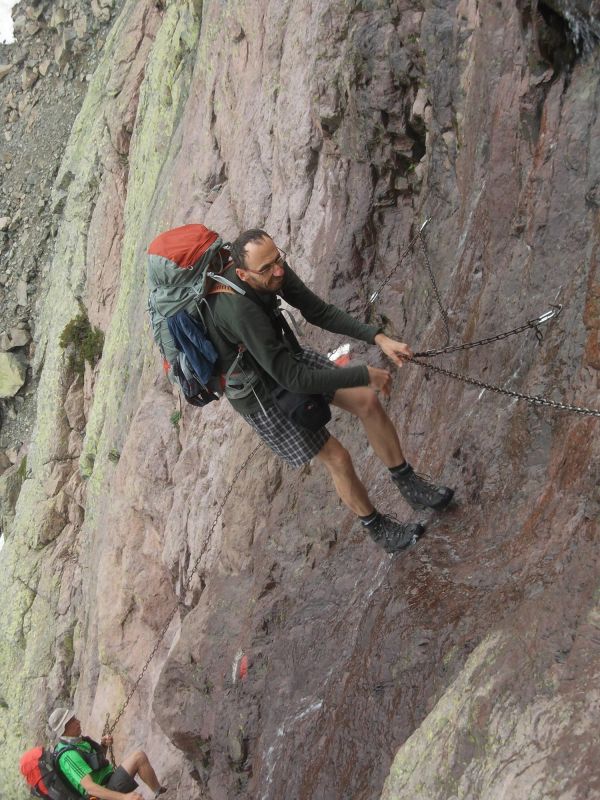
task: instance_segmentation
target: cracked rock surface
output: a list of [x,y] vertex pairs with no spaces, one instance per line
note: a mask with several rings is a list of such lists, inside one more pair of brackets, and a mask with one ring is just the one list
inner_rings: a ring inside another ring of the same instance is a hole
[[[15,768],[20,752],[44,738],[43,718],[58,701],[75,701],[86,731],[99,738],[108,712],[115,717],[163,630],[167,630],[114,732],[117,759],[142,745],[177,800],[246,798],[316,800],[587,799],[599,795],[598,772],[600,438],[597,419],[525,405],[411,365],[396,372],[388,412],[399,427],[407,457],[419,471],[456,488],[456,504],[442,516],[428,515],[428,534],[408,553],[388,558],[361,530],[340,503],[317,462],[294,472],[261,448],[242,474],[239,469],[257,440],[223,400],[202,409],[183,407],[164,379],[146,319],[145,248],[159,230],[199,220],[229,238],[245,227],[265,227],[314,291],[421,350],[443,343],[444,329],[421,249],[399,258],[425,218],[427,251],[448,314],[452,341],[469,341],[509,329],[561,302],[563,310],[538,343],[533,332],[440,360],[439,364],[493,384],[582,406],[597,407],[600,360],[598,36],[596,3],[454,0],[447,2],[240,3],[126,0],[120,8],[93,2],[87,18],[97,59],[48,192],[55,228],[32,322],[28,353],[35,384],[35,419],[25,458],[1,456],[0,511],[6,542],[0,556],[0,584],[5,598],[0,656],[0,761],[11,798],[27,797]],[[414,520],[355,421],[336,409],[330,430],[347,446],[378,508]],[[101,359],[75,375],[59,345],[60,333],[82,308],[106,336]],[[325,352],[341,343],[338,337],[305,326],[306,341]],[[352,357],[383,365],[375,349],[357,344]],[[16,316],[5,333],[7,346],[22,329]],[[235,487],[220,517],[219,506],[231,483]],[[366,301],[387,280],[374,308]],[[28,92],[44,85],[41,67]],[[0,85],[18,79],[14,65]]]

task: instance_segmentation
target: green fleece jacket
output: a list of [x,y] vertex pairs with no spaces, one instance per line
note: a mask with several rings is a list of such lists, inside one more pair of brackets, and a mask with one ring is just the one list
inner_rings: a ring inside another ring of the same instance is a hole
[[[270,393],[277,384],[291,391],[309,394],[316,393],[332,394],[338,389],[369,385],[369,375],[365,364],[335,369],[312,369],[297,360],[287,343],[278,335],[266,311],[262,311],[255,301],[238,294],[218,293],[207,298],[212,313],[203,314],[210,336],[218,352],[220,372],[225,373],[238,355],[238,343],[245,345],[242,367],[258,372],[261,380],[254,390],[265,408],[272,404]],[[380,329],[376,326],[364,324],[333,305],[326,303],[309,289],[286,263],[283,285],[277,294],[298,310],[307,321],[328,331],[372,343]],[[242,414],[250,414],[261,409],[255,393],[251,393],[247,397],[230,400],[235,409]],[[256,296],[267,306],[275,306],[277,299],[273,294],[255,292]],[[228,279],[245,289],[247,285],[236,276],[234,267],[224,274]]]

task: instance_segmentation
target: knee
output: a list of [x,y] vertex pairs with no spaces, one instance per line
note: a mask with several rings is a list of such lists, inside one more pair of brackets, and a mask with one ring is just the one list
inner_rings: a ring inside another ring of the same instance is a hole
[[331,436],[327,443],[319,455],[319,456],[331,472],[345,472],[352,468],[352,461],[349,453],[337,439]]
[[376,392],[370,389],[365,389],[361,394],[360,400],[358,405],[357,412],[359,418],[364,419],[380,414],[383,410],[377,395]]
[[131,758],[134,762],[137,768],[138,768],[148,762],[148,758],[145,752],[141,750],[138,750],[131,754]]

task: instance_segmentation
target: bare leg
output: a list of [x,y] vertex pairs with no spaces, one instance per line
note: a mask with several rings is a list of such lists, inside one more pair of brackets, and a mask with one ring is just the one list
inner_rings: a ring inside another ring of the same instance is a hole
[[375,453],[387,468],[398,466],[405,460],[397,433],[394,425],[381,405],[377,396],[374,391],[365,387],[337,390],[333,399],[333,404],[359,417],[364,427],[369,441]]
[[154,793],[162,787],[144,751],[136,751],[125,758],[121,764],[134,779],[138,773],[140,778]]
[[366,516],[374,512],[374,508],[364,486],[356,474],[350,455],[347,451],[335,437],[331,436],[316,457],[326,466],[329,471],[339,496],[346,506],[359,516]]

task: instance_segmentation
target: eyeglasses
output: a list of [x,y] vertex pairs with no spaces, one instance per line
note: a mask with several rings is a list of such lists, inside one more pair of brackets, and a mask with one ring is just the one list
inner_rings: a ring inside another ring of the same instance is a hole
[[255,270],[244,267],[244,271],[250,272],[259,276],[265,277],[272,273],[275,267],[283,267],[285,263],[287,256],[286,252],[279,248],[277,248],[279,256],[274,261],[269,264],[265,265],[259,270]]

